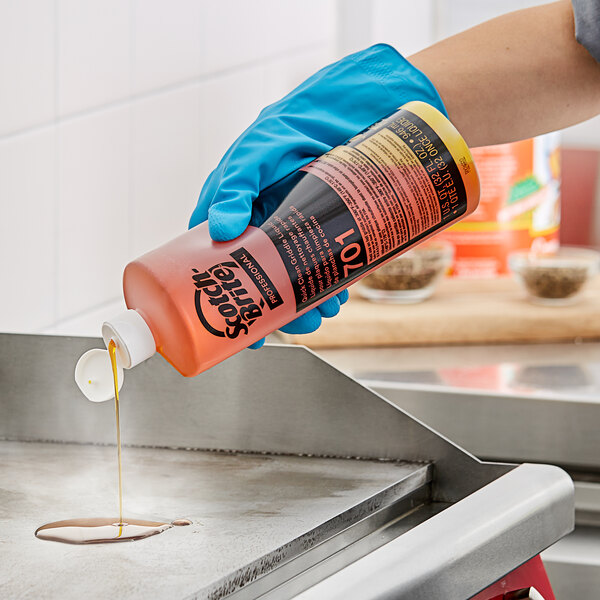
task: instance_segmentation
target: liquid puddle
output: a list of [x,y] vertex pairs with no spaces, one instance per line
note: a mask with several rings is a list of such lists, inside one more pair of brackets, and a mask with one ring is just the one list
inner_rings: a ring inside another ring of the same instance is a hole
[[87,544],[129,541],[141,539],[160,533],[173,526],[169,523],[164,523],[132,519],[128,519],[126,523],[117,523],[114,518],[81,518],[54,522],[41,526],[35,533],[36,537],[46,540],[74,544]]
[[160,533],[175,526],[183,526],[190,525],[192,521],[185,519],[177,519],[170,523],[159,522],[136,519],[123,519],[122,502],[122,466],[118,377],[115,342],[110,340],[108,347],[112,370],[115,394],[116,435],[117,440],[118,472],[119,518],[83,518],[58,521],[43,525],[36,530],[35,536],[44,540],[73,544],[87,544],[132,541],[146,538]]

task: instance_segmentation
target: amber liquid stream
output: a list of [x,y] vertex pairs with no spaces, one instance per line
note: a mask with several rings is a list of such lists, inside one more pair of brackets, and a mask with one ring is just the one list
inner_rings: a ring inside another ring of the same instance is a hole
[[111,339],[108,346],[108,350],[110,358],[114,385],[115,399],[116,432],[118,459],[118,483],[119,505],[119,525],[121,528],[123,524],[122,503],[122,458],[121,445],[120,422],[119,392],[117,362],[116,357],[116,343]]
[[47,540],[73,544],[84,544],[128,541],[142,539],[162,532],[174,526],[182,526],[192,524],[189,519],[177,519],[169,523],[135,519],[123,520],[122,483],[122,460],[120,426],[120,416],[118,376],[115,341],[111,340],[108,346],[114,384],[115,398],[116,433],[118,461],[118,478],[119,518],[117,522],[112,518],[89,518],[71,519],[49,523],[38,528],[35,533],[36,537]]

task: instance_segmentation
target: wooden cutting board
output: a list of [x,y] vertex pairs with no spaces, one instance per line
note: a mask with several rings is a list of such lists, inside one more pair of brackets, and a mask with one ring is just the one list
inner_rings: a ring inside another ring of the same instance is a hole
[[407,305],[395,305],[375,303],[360,298],[356,291],[351,290],[351,298],[336,317],[324,320],[322,326],[314,333],[303,335],[291,335],[281,334],[286,342],[316,347],[332,347],[467,344],[556,341],[573,341],[579,339],[600,339],[600,276],[589,283],[580,301],[572,305],[556,307],[536,305],[528,302],[517,283],[509,278],[490,280],[469,280],[445,279],[432,298],[419,304]]

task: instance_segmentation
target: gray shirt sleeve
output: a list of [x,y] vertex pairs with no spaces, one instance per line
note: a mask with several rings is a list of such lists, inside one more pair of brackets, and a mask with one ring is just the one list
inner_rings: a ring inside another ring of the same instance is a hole
[[575,31],[577,41],[586,48],[595,59],[600,63],[600,0],[572,0],[575,22]]

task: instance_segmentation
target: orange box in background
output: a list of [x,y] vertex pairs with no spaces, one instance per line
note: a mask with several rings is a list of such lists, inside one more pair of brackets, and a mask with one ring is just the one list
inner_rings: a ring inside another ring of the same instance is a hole
[[490,278],[508,274],[507,257],[512,251],[529,249],[550,251],[558,247],[560,216],[560,186],[559,135],[554,133],[518,142],[494,146],[475,148],[472,152],[481,180],[481,197],[478,209],[463,221],[440,233],[438,237],[453,244],[455,251],[452,275],[467,278]]

